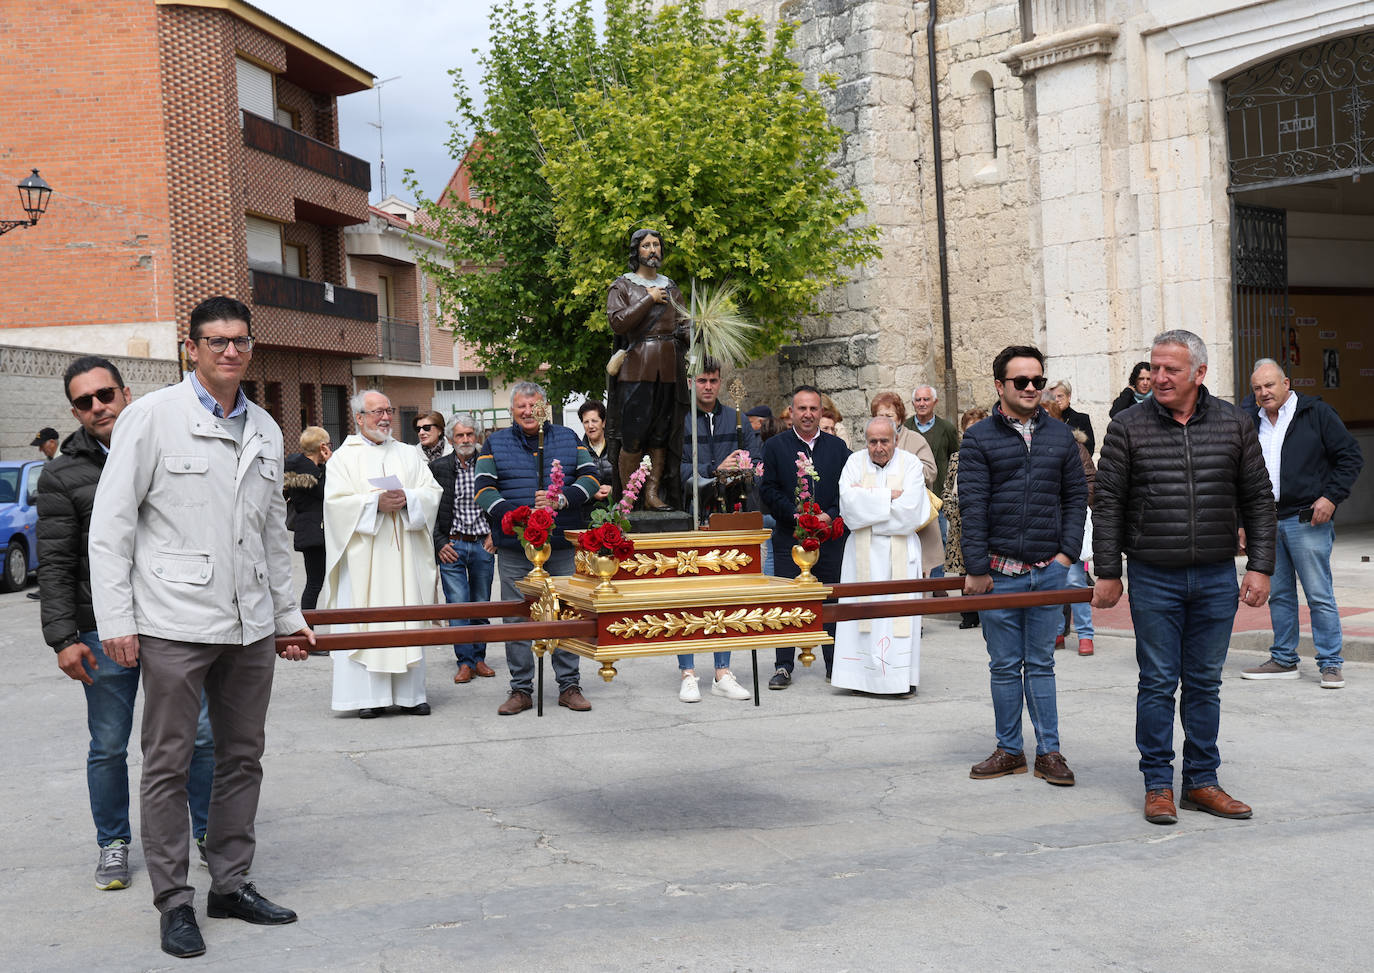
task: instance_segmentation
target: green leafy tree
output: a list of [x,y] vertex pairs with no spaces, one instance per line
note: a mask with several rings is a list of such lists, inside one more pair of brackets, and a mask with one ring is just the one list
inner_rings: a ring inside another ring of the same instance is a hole
[[455,267],[426,266],[440,280],[442,305],[467,340],[478,344],[488,370],[505,378],[529,376],[547,362],[549,391],[601,393],[611,341],[604,311],[606,287],[624,268],[629,234],[641,225],[659,228],[670,247],[663,271],[680,282],[731,280],[742,308],[760,324],[752,351],[763,355],[795,335],[798,316],[814,312],[819,292],[846,279],[845,269],[878,256],[874,229],[854,221],[864,208],[857,191],[840,189],[828,162],[841,143],[816,92],[805,87],[802,72],[787,56],[794,27],[780,24],[771,43],[761,21],[732,12],[720,19],[704,17],[701,0],[653,11],[647,0],[606,0],[606,32],[599,38],[589,0],[560,11],[550,1],[540,16],[531,0],[500,0],[491,11],[491,51],[483,58],[485,105],[478,111],[460,75],[454,75],[461,122],[450,143],[454,158],[463,158],[487,205],[482,208],[447,207],[422,200]]

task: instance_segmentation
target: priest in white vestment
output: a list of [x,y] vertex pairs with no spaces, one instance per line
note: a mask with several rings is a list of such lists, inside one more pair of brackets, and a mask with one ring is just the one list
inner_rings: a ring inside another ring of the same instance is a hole
[[[325,608],[374,607],[431,604],[436,600],[436,566],[432,543],[432,531],[442,491],[419,450],[390,438],[394,412],[386,395],[370,390],[352,398],[352,406],[359,433],[350,436],[334,451],[325,490],[326,577],[320,603]],[[362,718],[375,717],[391,704],[417,716],[430,714],[425,692],[423,647],[411,646],[333,652],[333,711],[357,710]],[[330,626],[333,633],[383,629],[431,627],[429,622],[385,623]]]
[[[844,551],[840,583],[897,580],[922,577],[922,543],[917,531],[934,523],[937,513],[926,490],[923,465],[918,457],[896,447],[897,430],[890,418],[877,415],[865,427],[866,450],[852,453],[839,478],[840,512],[850,532]],[[862,619],[842,622],[837,625],[832,678],[832,686],[876,694],[909,694],[919,681],[920,617]],[[865,599],[843,599],[841,603],[911,597],[906,594]]]

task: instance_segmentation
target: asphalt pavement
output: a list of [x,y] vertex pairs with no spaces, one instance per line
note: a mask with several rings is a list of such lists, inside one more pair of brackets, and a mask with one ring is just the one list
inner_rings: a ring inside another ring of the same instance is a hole
[[[1094,657],[1061,652],[1057,667],[1062,747],[1078,786],[1057,788],[1029,775],[974,782],[967,770],[994,747],[984,647],[978,630],[958,631],[956,615],[925,621],[919,694],[905,701],[856,696],[826,686],[819,662],[783,693],[764,690],[761,707],[709,695],[695,705],[679,703],[673,658],[625,661],[609,685],[584,661],[583,685],[594,711],[574,714],[547,697],[545,715],[496,716],[508,676],[499,645],[489,653],[499,677],[454,686],[451,650],[427,651],[430,717],[392,715],[369,722],[329,712],[330,662],[279,663],[271,711],[253,879],[265,895],[301,913],[298,924],[265,928],[203,916],[208,874],[192,866],[206,956],[178,961],[161,953],[135,816],[132,888],[100,893],[91,880],[97,854],[86,796],[84,699],[40,640],[37,602],[0,594],[5,740],[0,814],[8,823],[0,869],[0,963],[12,970],[272,969],[277,970],[1057,970],[1364,971],[1369,965],[1371,875],[1374,871],[1374,782],[1364,757],[1374,749],[1374,657],[1365,638],[1351,639],[1345,690],[1321,690],[1306,650],[1300,681],[1247,682],[1238,671],[1264,658],[1253,638],[1237,637],[1222,690],[1222,786],[1256,808],[1252,820],[1232,822],[1185,810],[1172,828],[1145,823],[1133,732],[1136,671],[1130,634],[1099,634]],[[1337,555],[1338,600],[1360,626],[1374,618],[1374,533],[1346,531]],[[733,667],[747,686],[749,658],[737,654]],[[130,765],[137,797],[137,730]]]

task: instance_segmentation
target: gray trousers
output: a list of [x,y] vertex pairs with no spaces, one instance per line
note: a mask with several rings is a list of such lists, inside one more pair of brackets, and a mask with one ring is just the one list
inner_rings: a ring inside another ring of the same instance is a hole
[[[508,668],[511,674],[510,690],[532,694],[535,663],[530,640],[506,641],[505,649]],[[500,548],[497,558],[502,600],[518,600],[525,596],[515,586],[534,566],[521,552]],[[552,664],[560,691],[579,686],[579,657],[562,649],[552,651]],[[570,549],[554,549],[544,567],[551,575],[570,575],[574,573],[574,550]],[[505,622],[525,622],[530,620],[524,616],[506,617]]]
[[195,740],[202,689],[206,696],[214,740],[215,770],[209,811],[206,852],[213,892],[228,893],[243,885],[255,852],[255,820],[262,776],[261,759],[265,745],[265,723],[275,667],[274,636],[247,645],[187,643],[140,635],[140,651],[144,696],[142,731],[141,833],[154,903],[160,913],[194,901],[194,889],[188,882],[190,836],[186,808],[187,771]]

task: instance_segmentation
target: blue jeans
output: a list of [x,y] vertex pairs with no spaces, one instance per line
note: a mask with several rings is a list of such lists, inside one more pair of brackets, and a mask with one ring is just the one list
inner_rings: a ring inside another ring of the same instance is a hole
[[[1091,604],[1087,602],[1075,603],[1070,606],[1074,629],[1079,639],[1094,639],[1094,631]],[[1073,588],[1087,588],[1091,587],[1088,581],[1087,573],[1082,561],[1076,561],[1068,572],[1068,587]]]
[[[453,540],[451,544],[459,559],[451,563],[438,562],[439,575],[447,603],[456,604],[487,600],[490,595],[495,565],[495,556],[485,550],[480,542]],[[486,642],[455,643],[454,651],[457,662],[471,666],[486,659]],[[487,625],[489,620],[484,619],[451,619],[448,626]]]
[[1171,569],[1131,560],[1128,565],[1129,595],[1139,669],[1136,738],[1146,790],[1173,788],[1175,694],[1182,685],[1178,709],[1184,732],[1182,786],[1185,791],[1216,784],[1220,757],[1218,743],[1222,673],[1238,603],[1238,585],[1234,563],[1229,561]]
[[[942,512],[937,514],[937,518],[941,536],[942,550],[947,541],[948,529],[948,522],[945,514]],[[943,562],[930,569],[929,577],[934,578],[945,577],[945,572]]]
[[[511,690],[532,694],[535,669],[533,650],[529,640],[507,640],[505,648]],[[503,600],[518,600],[525,597],[514,584],[531,571],[533,564],[520,552],[504,547],[500,549],[497,565]],[[552,664],[560,692],[579,686],[579,657],[561,648],[551,652]],[[554,548],[543,569],[554,576],[568,576],[574,574],[574,551],[570,548],[560,549]],[[507,622],[528,622],[528,616],[506,617]]]
[[[730,663],[731,652],[713,652],[714,665],[716,669],[728,669]],[[679,654],[677,658],[680,670],[694,670],[694,654]]]
[[[87,761],[88,794],[99,846],[104,847],[116,840],[131,841],[127,752],[140,676],[139,666],[125,668],[106,656],[96,631],[87,631],[80,636],[95,658],[97,668],[86,667],[93,685],[83,685],[87,703],[87,718],[90,740]],[[188,778],[187,793],[194,837],[198,840],[205,836],[214,767],[213,743],[204,696]]]
[[[766,576],[773,575],[774,560],[771,539],[765,541],[762,546],[763,556],[762,574]],[[765,529],[772,531],[776,523],[775,519],[770,514],[764,514],[763,520]]]
[[[1054,642],[1062,627],[1062,606],[1048,606],[980,612],[981,627],[989,656],[990,683],[995,718],[997,746],[1012,755],[1023,752],[1022,725],[1023,700],[1035,731],[1038,755],[1060,750],[1054,665]],[[993,594],[1001,594],[1066,589],[1068,568],[1054,560],[1048,565],[1015,577],[993,573]]]
[[1334,596],[1330,558],[1334,540],[1333,522],[1317,525],[1300,523],[1296,514],[1279,520],[1275,568],[1272,578],[1269,605],[1273,635],[1271,654],[1274,661],[1285,666],[1298,664],[1299,628],[1297,582],[1301,582],[1310,612],[1317,667],[1342,667],[1342,628]]

